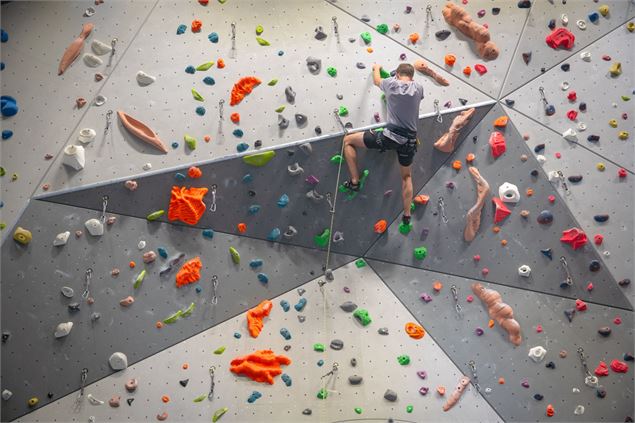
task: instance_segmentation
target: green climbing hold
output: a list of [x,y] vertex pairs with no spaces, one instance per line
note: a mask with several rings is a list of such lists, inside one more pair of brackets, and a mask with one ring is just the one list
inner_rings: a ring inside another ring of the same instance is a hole
[[225,4],[227,1],[228,0],[218,0],[220,4]]
[[[215,412],[213,415],[212,422],[217,422],[228,410],[228,408],[227,407],[223,407],[219,409],[215,411]],[[224,0],[221,1],[224,2]],[[220,1],[222,0],[218,0]]]
[[280,113],[287,107],[283,105],[284,106],[281,106],[275,109],[275,112],[278,113]]
[[359,320],[362,325],[362,326],[366,326],[372,322],[372,320],[369,315],[368,311],[366,309],[358,308],[357,308],[353,314],[353,316]]
[[366,266],[366,263],[364,259],[362,258],[361,258],[355,261],[356,268],[362,268]]
[[6,227],[6,223],[2,222],[0,222],[0,230],[4,230]]
[[410,362],[410,357],[407,355],[401,355],[397,357],[397,359],[400,365],[408,365]]
[[404,224],[404,222],[400,222],[399,227],[399,232],[404,235],[407,235],[412,230],[413,226],[413,224],[412,223]]
[[167,324],[171,324],[175,322],[181,317],[183,311],[179,310],[177,312],[167,318],[163,320],[163,323]]
[[422,247],[418,247],[414,248],[414,255],[417,260],[424,260],[427,255],[427,248],[424,246],[420,246]]
[[325,351],[325,347],[324,344],[320,343],[315,343],[313,346],[314,351],[319,352],[323,352]]
[[414,212],[416,208],[416,204],[413,202],[411,202],[410,209],[411,212]]
[[276,155],[275,151],[272,150],[250,155],[244,156],[243,161],[247,164],[258,167],[264,166]]
[[365,169],[362,173],[361,177],[359,181],[359,189],[356,191],[354,191],[342,184],[339,187],[339,191],[347,194],[347,198],[350,200],[354,199],[364,187],[369,174],[369,170]]
[[202,402],[206,397],[207,399],[207,395],[203,394],[201,395],[200,395],[195,398],[194,398],[193,402],[197,403]]
[[226,348],[225,346],[220,346],[222,347],[217,348],[213,353],[217,355],[222,355]]
[[413,407],[412,405],[408,405],[406,408],[407,413],[412,413],[413,411]]
[[184,136],[184,141],[189,149],[191,150],[195,150],[196,149],[197,141],[196,139],[186,134]]
[[193,301],[188,307],[188,308],[181,312],[180,318],[181,317],[188,317],[194,311],[195,307],[195,303]]
[[194,99],[198,101],[204,101],[204,99],[200,93],[198,93],[196,89],[192,88],[191,91]]
[[238,251],[237,251],[235,247],[230,247],[229,250],[232,260],[235,264],[240,264],[240,255]]
[[256,37],[256,39],[259,45],[264,46],[268,46],[271,44],[268,41],[260,37]]
[[277,84],[278,80],[276,79],[272,79],[272,80],[268,82],[269,87],[270,86],[273,86]]
[[387,33],[389,29],[387,24],[381,23],[383,24],[378,24],[376,27],[376,31],[382,34],[386,34]]
[[622,94],[621,99],[624,101],[630,101],[631,98],[629,96],[623,95]]
[[164,210],[160,210],[153,212],[148,215],[147,215],[146,219],[149,221],[154,221],[161,217],[165,212]]
[[353,410],[358,414],[362,414],[362,408],[358,407],[357,407]]
[[382,68],[380,68],[380,77],[383,79],[390,77],[390,73],[386,71]]
[[3,168],[5,167],[0,167],[0,177],[5,176],[6,172],[7,171]]
[[328,395],[327,390],[325,388],[321,388],[318,393],[317,396],[319,399],[326,399]]
[[371,35],[369,32],[362,32],[360,35],[360,36],[365,43],[366,44],[370,44],[372,40]]
[[342,156],[338,154],[339,155],[334,155],[330,160],[331,163],[339,165],[340,164],[343,162]]
[[330,77],[335,77],[337,75],[337,71],[336,68],[332,67],[328,67],[327,70],[328,75],[332,76]]
[[146,275],[146,271],[144,268],[136,278],[134,284],[133,283],[133,288],[135,289],[139,288],[144,279]]
[[322,248],[326,247],[328,244],[330,237],[331,232],[329,228],[326,228],[321,234],[314,237],[314,241],[316,245]]
[[343,117],[348,115],[348,109],[344,106],[340,106],[338,111],[338,115]]
[[205,71],[211,68],[214,64],[214,62],[212,61],[201,64],[197,67],[196,68],[197,71]]
[[256,28],[256,35],[260,35],[262,34],[264,30],[262,26],[263,25],[257,25]]

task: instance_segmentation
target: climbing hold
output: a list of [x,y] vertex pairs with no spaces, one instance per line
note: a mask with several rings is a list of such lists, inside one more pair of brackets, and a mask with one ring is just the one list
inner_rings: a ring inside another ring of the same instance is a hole
[[[230,101],[230,105],[233,106],[239,104],[243,100],[245,96],[252,92],[253,88],[260,84],[261,80],[253,76],[250,76],[241,78],[234,84],[231,92]],[[220,60],[216,62],[219,64]]]
[[337,75],[337,71],[336,68],[332,67],[328,67],[327,70],[327,72],[331,77],[335,77]]
[[23,245],[27,245],[32,239],[32,233],[28,230],[18,226],[15,230],[13,235],[13,239],[17,242]]
[[612,63],[609,69],[609,72],[612,77],[616,77],[620,75],[622,72],[621,62],[615,62],[613,63]]
[[268,46],[271,44],[268,41],[260,37],[255,37],[259,45],[264,46]]
[[338,339],[335,339],[330,342],[330,348],[334,350],[342,350],[344,346],[344,344],[342,340]]
[[464,75],[469,76],[471,75],[472,70],[470,66],[465,66],[467,67],[464,67],[463,71],[462,71]]
[[340,305],[340,308],[344,311],[350,313],[356,310],[358,306],[354,303],[350,301],[346,301]]
[[627,373],[629,368],[629,366],[624,362],[615,359],[611,361],[610,366],[611,370],[612,370],[617,373]]
[[494,197],[493,196],[492,201],[495,205],[495,208],[494,223],[498,223],[502,221],[508,216],[512,213],[511,212],[505,205],[500,198]]
[[499,187],[499,196],[502,201],[508,203],[518,203],[520,200],[520,194],[516,185],[506,182]]
[[531,273],[531,269],[530,266],[526,265],[522,265],[518,268],[518,272],[519,276],[525,277],[529,277]]
[[411,33],[408,38],[411,44],[415,45],[420,38],[420,36],[418,33],[414,32],[415,33]]
[[416,323],[412,322],[408,322],[405,326],[405,330],[406,332],[411,338],[416,339],[421,339],[425,335],[425,331],[424,328]]
[[575,251],[585,245],[587,241],[587,237],[585,233],[581,230],[575,227],[562,232],[562,236],[560,239],[561,242],[569,244]]
[[557,28],[548,35],[545,40],[548,46],[554,49],[563,48],[568,50],[574,47],[575,37],[570,31],[565,28]]
[[284,116],[280,115],[278,115],[278,125],[280,129],[284,129],[288,128],[289,124],[289,123],[288,119],[284,118]]
[[109,363],[110,367],[114,370],[122,370],[126,368],[127,368],[128,364],[127,356],[123,353],[119,352],[116,352],[111,355],[109,359]]
[[321,69],[322,63],[320,59],[310,56],[306,58],[306,62],[308,69],[310,73],[315,74],[319,73]]
[[401,221],[398,228],[400,233],[404,235],[406,235],[412,230],[413,226],[412,222],[406,224],[405,222]]
[[55,339],[56,338],[61,338],[67,336],[71,331],[73,326],[73,322],[64,322],[66,323],[62,323],[58,324],[54,332]]
[[298,113],[296,113],[294,117],[295,117],[296,124],[299,126],[301,126],[305,125],[308,119],[306,115]]
[[435,36],[438,40],[443,41],[447,39],[451,34],[452,33],[448,30],[440,30],[435,33]]
[[388,388],[384,394],[384,398],[389,401],[391,402],[395,402],[397,400],[397,396],[398,397],[396,392]]
[[534,362],[539,362],[543,360],[547,352],[547,351],[544,347],[540,346],[537,346],[530,349],[528,355]]
[[303,311],[307,303],[307,302],[306,298],[300,298],[300,299],[297,304],[294,305],[295,310],[299,312]]
[[491,152],[493,157],[496,158],[502,155],[506,150],[506,146],[505,139],[502,133],[498,132],[499,131],[495,131],[490,135],[489,142]]
[[331,233],[329,228],[326,228],[320,235],[316,235],[314,238],[314,243],[318,246],[322,248],[326,247],[330,238]]
[[420,246],[422,247],[418,247],[414,248],[414,255],[417,260],[424,260],[427,255],[427,248],[424,246]]
[[367,310],[365,309],[357,308],[353,314],[353,316],[363,325],[361,326],[366,326],[372,322],[372,320]]
[[608,337],[611,333],[612,331],[610,327],[601,327],[598,331],[599,334],[604,337]]
[[474,67],[478,74],[482,76],[483,74],[487,73],[487,69],[484,65],[480,64],[476,64]]
[[5,140],[10,139],[13,135],[13,131],[11,130],[3,130],[2,133],[2,139]]
[[450,67],[454,65],[456,61],[456,56],[452,54],[447,54],[449,55],[445,55],[444,60],[445,64]]
[[179,287],[196,282],[200,279],[200,270],[202,267],[202,262],[198,256],[190,260],[186,261],[176,275],[176,286]]
[[365,44],[370,44],[372,39],[371,36],[372,35],[368,32],[362,32],[360,35]]
[[17,101],[13,97],[9,96],[0,96],[0,112],[3,116],[7,117],[14,116],[18,111]]
[[547,210],[542,210],[539,214],[537,218],[538,223],[543,224],[549,224],[554,221],[553,220],[553,215],[551,211]]

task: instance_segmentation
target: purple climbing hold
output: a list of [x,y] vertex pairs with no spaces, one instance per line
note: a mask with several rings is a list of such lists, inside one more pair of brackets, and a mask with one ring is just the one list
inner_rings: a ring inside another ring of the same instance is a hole
[[419,392],[420,394],[425,396],[429,391],[429,388],[427,387],[421,387],[419,390]]
[[417,376],[421,378],[422,379],[426,379],[427,375],[427,372],[423,370],[419,371],[417,371]]
[[484,334],[484,330],[482,328],[478,327],[475,330],[476,335],[478,336],[482,336]]
[[312,185],[316,185],[319,183],[319,179],[315,176],[313,175],[309,175],[305,180],[308,184]]
[[431,301],[432,301],[432,297],[428,294],[427,293],[423,293],[419,295],[421,299],[422,300],[427,303]]

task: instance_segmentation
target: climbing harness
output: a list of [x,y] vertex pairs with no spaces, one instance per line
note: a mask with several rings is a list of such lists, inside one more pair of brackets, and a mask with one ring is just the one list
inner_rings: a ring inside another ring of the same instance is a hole
[[87,299],[89,297],[90,291],[90,284],[93,274],[93,269],[91,268],[87,268],[85,272],[85,287],[83,292],[82,295],[81,295],[83,299]]
[[553,115],[555,112],[555,108],[553,105],[549,104],[546,98],[544,91],[544,87],[540,86],[542,87],[539,87],[540,98],[543,104],[545,112],[546,115],[549,116]]
[[437,99],[435,99],[433,103],[434,107],[434,111],[436,115],[436,117],[435,119],[437,123],[441,123],[443,122],[443,118],[440,111],[439,104],[439,100]]
[[462,308],[460,304],[459,305],[458,293],[456,285],[452,285],[450,289],[455,303],[455,309],[458,316],[459,317],[461,317],[462,313]]
[[443,223],[448,223],[448,219],[445,212],[445,205],[444,200],[442,196],[439,196],[437,206],[440,214],[442,218]]
[[582,367],[585,374],[584,382],[587,386],[592,387],[598,387],[598,383],[599,381],[597,377],[591,374],[587,364],[583,347],[578,347],[577,351],[579,356]]
[[573,279],[569,268],[568,263],[565,257],[561,256],[559,260],[562,266],[566,273],[566,280],[562,282],[561,282],[560,286],[561,288],[565,288],[573,285]]
[[333,28],[336,39],[338,44],[340,44],[340,36],[338,26],[337,19],[334,15],[332,18],[333,24]]
[[215,306],[218,302],[217,290],[219,283],[217,275],[213,275],[211,279],[212,287],[212,293],[211,304]]
[[215,379],[214,381],[215,375],[215,366],[210,366],[209,371],[211,381],[210,390],[208,394],[208,398],[210,401],[213,400],[215,384]]
[[211,211],[209,212],[216,212],[217,207],[216,204],[216,199],[217,185],[215,184],[214,183],[211,187],[212,202],[211,202],[209,210]]
[[111,53],[108,60],[107,67],[110,67],[112,63],[112,59],[116,51],[116,49],[115,47],[118,40],[117,38],[113,38],[111,41]]
[[477,372],[476,368],[475,361],[471,360],[468,363],[472,376],[471,380],[473,385],[476,389],[478,391],[480,391],[480,386],[478,380]]
[[102,198],[102,213],[100,217],[100,221],[102,224],[105,223],[106,219],[106,211],[108,203],[109,197],[108,195],[104,195]]
[[108,110],[106,114],[106,123],[104,131],[104,135],[106,135],[110,129],[112,118],[113,112],[114,114],[113,110]]

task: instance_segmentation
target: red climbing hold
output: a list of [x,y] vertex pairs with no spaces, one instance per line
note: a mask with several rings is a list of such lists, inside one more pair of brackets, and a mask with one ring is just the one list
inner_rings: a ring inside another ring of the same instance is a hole
[[235,112],[231,114],[230,119],[233,123],[238,124],[240,121],[240,117],[239,113]]
[[594,286],[592,282],[589,282],[586,288],[587,291],[591,292],[594,288]]
[[555,202],[556,198],[554,195],[550,195],[548,196],[548,200],[552,205]]
[[595,245],[601,245],[603,242],[604,236],[600,234],[596,234],[594,237],[594,241]]
[[578,112],[577,111],[572,109],[567,112],[567,116],[569,120],[574,121],[577,119]]
[[577,95],[575,91],[570,91],[567,96],[568,100],[572,102],[575,102],[577,99]]
[[587,305],[584,301],[580,299],[576,299],[575,307],[577,311],[586,311],[587,309]]
[[478,75],[482,75],[486,73],[487,73],[487,68],[482,64],[476,64],[474,67],[474,69],[480,74]]
[[568,30],[564,28],[556,28],[552,33],[547,36],[545,40],[548,46],[554,49],[562,48],[567,49],[573,48],[575,40],[575,36]]
[[575,251],[583,246],[587,243],[587,236],[583,231],[576,227],[563,231],[563,235],[559,241],[569,244]]
[[494,131],[490,136],[489,140],[489,144],[491,149],[492,157],[497,158],[503,154],[506,150],[506,146],[505,139],[502,133],[498,132],[499,131]]
[[621,167],[618,171],[618,176],[621,178],[625,178],[627,176],[627,172],[626,169],[622,168]]
[[609,373],[607,364],[603,361],[600,361],[598,367],[594,370],[594,374],[599,377],[608,376]]
[[615,359],[613,361],[612,359],[610,366],[613,371],[619,373],[624,373],[628,372],[629,367],[626,363]]
[[502,200],[498,197],[493,197],[492,200],[494,203],[496,207],[494,219],[494,223],[502,222],[505,218],[511,214],[511,212],[505,205]]

